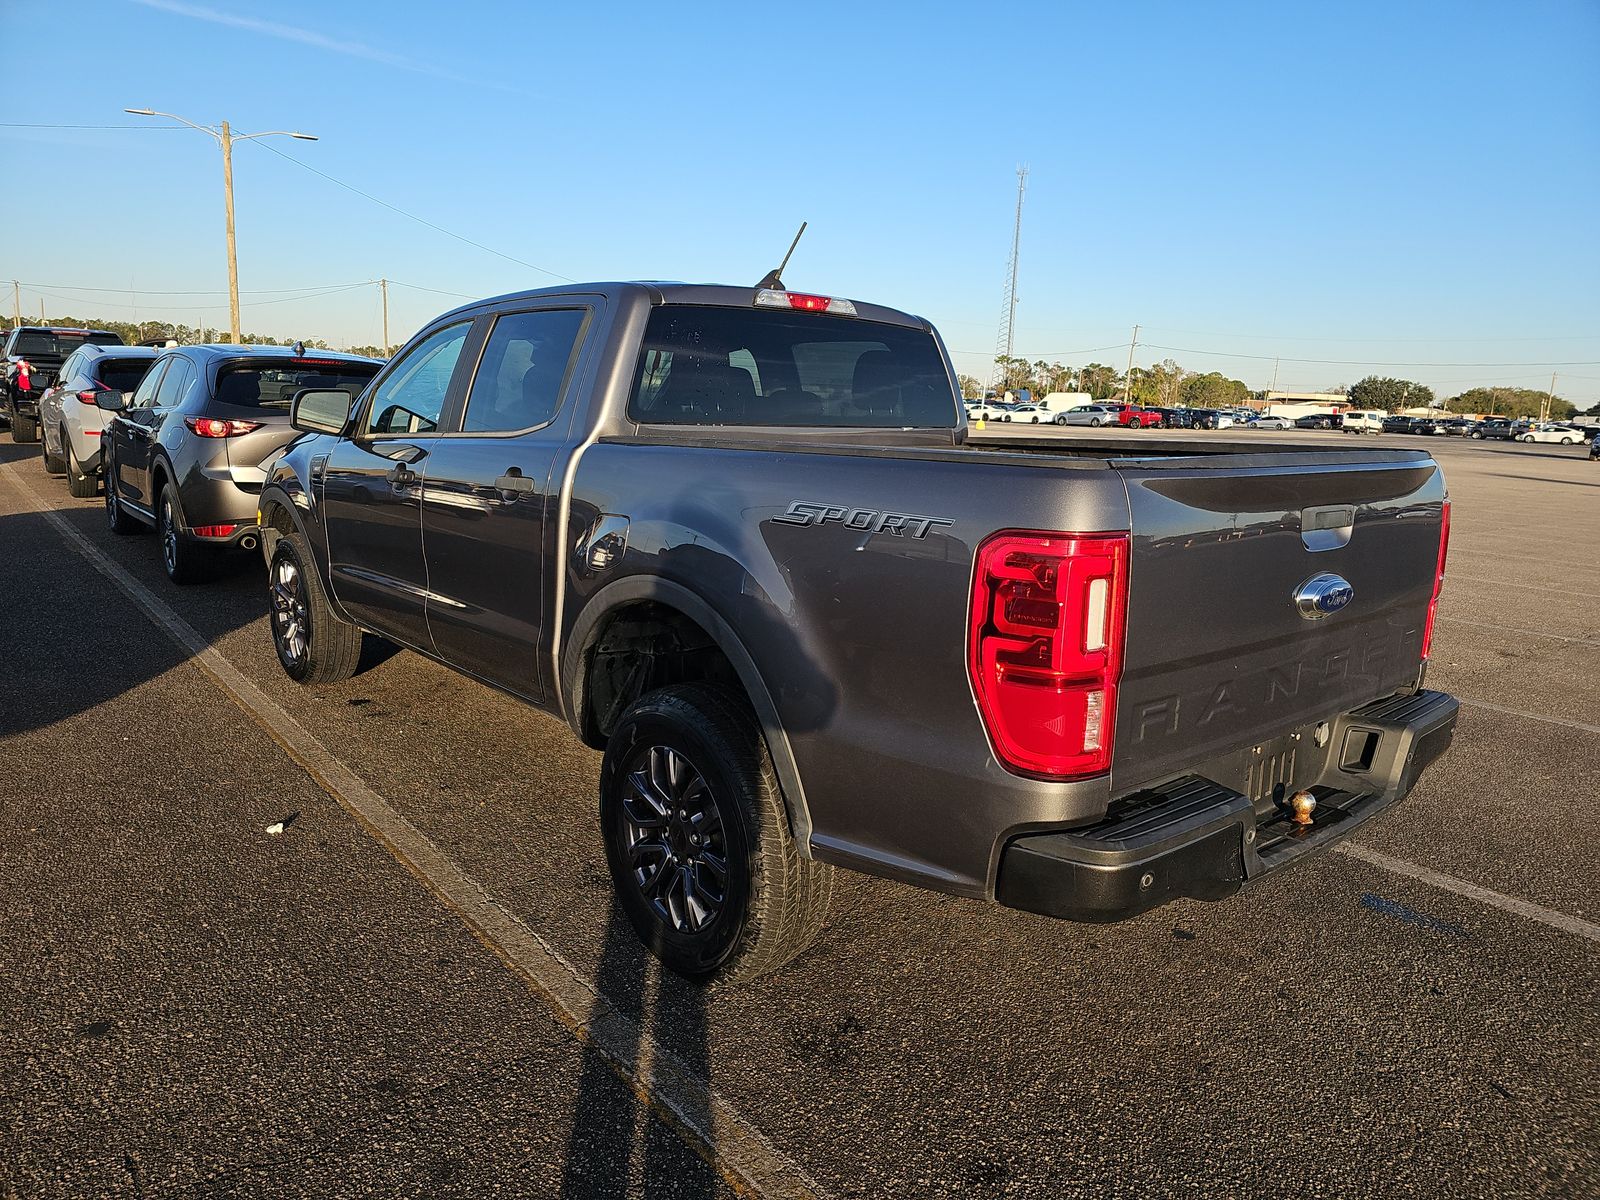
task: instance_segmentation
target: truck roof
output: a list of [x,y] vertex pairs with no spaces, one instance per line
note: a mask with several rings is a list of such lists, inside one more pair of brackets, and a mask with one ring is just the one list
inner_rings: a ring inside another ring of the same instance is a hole
[[[452,310],[447,316],[472,313],[483,307],[501,307],[519,301],[598,295],[617,301],[629,298],[643,299],[652,306],[666,304],[687,304],[739,308],[756,308],[756,294],[763,289],[743,286],[665,281],[612,281],[608,282],[577,282],[545,288],[514,292],[470,302]],[[927,319],[895,309],[849,298],[855,306],[857,319],[933,331]],[[833,294],[802,292],[798,289],[785,289],[796,294]]]

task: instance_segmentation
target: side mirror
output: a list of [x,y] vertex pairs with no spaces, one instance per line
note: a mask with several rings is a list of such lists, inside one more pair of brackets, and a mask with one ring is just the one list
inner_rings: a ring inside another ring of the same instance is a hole
[[95,403],[98,408],[111,412],[119,412],[124,410],[131,401],[133,393],[115,390],[102,390],[95,393]]
[[303,389],[292,395],[290,409],[290,423],[294,429],[304,432],[339,434],[348,426],[355,399],[346,391],[335,389]]

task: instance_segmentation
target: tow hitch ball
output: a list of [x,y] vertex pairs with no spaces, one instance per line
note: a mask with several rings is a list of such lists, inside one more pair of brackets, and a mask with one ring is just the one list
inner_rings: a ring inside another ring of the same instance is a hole
[[1304,827],[1313,825],[1313,813],[1317,806],[1317,800],[1314,794],[1308,790],[1302,790],[1293,794],[1288,801],[1288,805],[1293,821],[1297,824]]

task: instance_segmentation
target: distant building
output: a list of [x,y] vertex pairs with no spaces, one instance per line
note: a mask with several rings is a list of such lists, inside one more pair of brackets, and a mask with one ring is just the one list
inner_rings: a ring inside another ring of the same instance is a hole
[[1348,397],[1341,393],[1267,391],[1262,401],[1251,404],[1269,415],[1280,416],[1291,420],[1306,416],[1338,414],[1350,405]]

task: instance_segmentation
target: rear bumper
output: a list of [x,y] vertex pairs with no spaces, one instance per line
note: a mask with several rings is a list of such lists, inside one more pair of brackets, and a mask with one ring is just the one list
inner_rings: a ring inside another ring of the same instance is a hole
[[1284,808],[1269,806],[1262,812],[1242,793],[1193,774],[1119,802],[1105,820],[1086,829],[1021,836],[1008,844],[1001,857],[996,896],[1006,906],[1073,920],[1100,922],[1122,920],[1182,896],[1215,901],[1231,894],[1249,881],[1343,839],[1408,794],[1422,770],[1449,749],[1460,703],[1445,693],[1423,691],[1370,704],[1334,719],[1325,768],[1310,789],[1318,799],[1311,826],[1296,825]]

